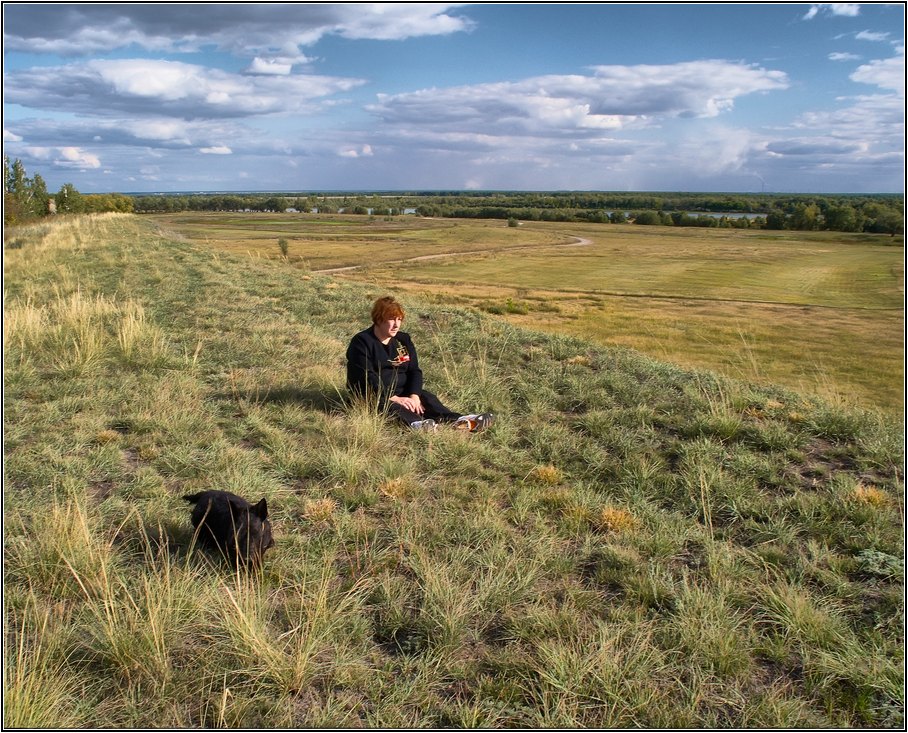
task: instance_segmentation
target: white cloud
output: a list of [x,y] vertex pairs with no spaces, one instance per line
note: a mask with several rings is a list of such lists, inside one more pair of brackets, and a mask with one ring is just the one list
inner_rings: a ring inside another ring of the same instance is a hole
[[447,9],[452,6],[444,4],[422,3],[372,3],[370,4],[355,4],[350,8],[355,8],[338,23],[335,30],[338,34],[351,39],[399,40],[412,37],[449,34],[468,30],[474,26],[468,19],[447,15]]
[[775,149],[780,152],[792,154],[797,151],[801,154],[810,147],[814,147],[818,158],[829,157],[829,153],[838,153],[840,157],[848,157],[853,164],[881,157],[887,158],[894,154],[904,160],[904,97],[897,94],[874,94],[839,100],[846,104],[839,108],[829,111],[810,112],[800,115],[793,124],[794,134],[787,139],[780,135],[775,139]]
[[5,101],[36,109],[57,110],[92,115],[119,113],[140,116],[157,116],[186,119],[242,117],[291,112],[305,113],[315,111],[317,100],[350,90],[364,83],[359,79],[301,74],[277,77],[272,75],[243,75],[181,62],[144,59],[121,59],[117,60],[98,60],[58,67],[38,67],[19,72],[5,80]]
[[275,60],[269,60],[255,57],[245,73],[255,74],[274,75],[285,76],[290,74],[292,69],[292,64],[288,63],[282,63]]
[[860,5],[856,3],[821,3],[812,5],[803,18],[805,20],[811,20],[819,14],[849,17],[857,17],[860,13]]
[[24,139],[21,136],[17,135],[6,129],[3,129],[3,138],[4,142],[20,142]]
[[230,147],[224,146],[220,146],[200,148],[199,152],[203,154],[224,155],[229,155],[233,152]]
[[767,70],[744,64],[718,60],[708,60],[665,65],[611,66],[592,67],[593,75],[554,75],[530,78],[522,81],[493,83],[442,89],[435,88],[394,95],[378,95],[378,102],[366,108],[387,122],[442,131],[454,130],[487,134],[590,134],[594,131],[649,126],[671,118],[714,117],[733,108],[734,100],[744,95],[788,88],[788,79],[784,72]]
[[194,52],[210,46],[242,56],[269,58],[286,55],[298,55],[300,47],[310,46],[325,36],[336,35],[353,39],[399,40],[419,36],[443,35],[470,30],[471,20],[449,14],[449,10],[459,6],[441,3],[398,3],[270,4],[227,3],[209,4],[168,4],[165,12],[156,4],[22,4],[4,6],[4,44],[7,50],[66,55],[78,55],[116,50],[133,45],[154,52]]
[[855,37],[858,40],[862,40],[874,42],[880,42],[887,41],[890,35],[888,32],[874,32],[867,30],[858,33]]
[[883,60],[875,60],[861,66],[849,76],[854,81],[877,86],[897,92],[904,98],[905,90],[905,63],[904,54]]
[[372,157],[374,154],[370,145],[365,144],[358,149],[354,148],[346,148],[337,153],[341,157],[349,158]]
[[99,158],[95,155],[87,152],[78,147],[67,146],[63,147],[36,147],[30,146],[25,148],[26,152],[35,159],[49,162],[58,167],[85,169],[94,169],[99,168],[101,164]]
[[859,55],[847,52],[834,52],[827,55],[830,61],[847,61],[858,60],[861,58]]

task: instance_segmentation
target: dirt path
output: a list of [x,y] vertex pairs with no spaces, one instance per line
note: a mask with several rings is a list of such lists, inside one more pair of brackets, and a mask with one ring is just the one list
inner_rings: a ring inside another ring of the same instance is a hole
[[313,270],[312,274],[332,274],[357,270],[374,264],[380,266],[453,257],[528,250],[543,248],[560,247],[572,247],[587,246],[593,244],[591,239],[573,236],[574,241],[557,244],[520,245],[483,250],[460,252],[452,252],[424,255],[398,260],[383,261],[381,262],[317,270]]

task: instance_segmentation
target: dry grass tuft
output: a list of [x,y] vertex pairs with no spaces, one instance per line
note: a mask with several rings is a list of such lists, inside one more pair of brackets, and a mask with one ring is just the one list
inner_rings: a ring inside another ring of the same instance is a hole
[[574,365],[591,366],[592,362],[589,356],[585,355],[577,355],[567,359],[566,363]]
[[97,433],[95,437],[95,442],[98,444],[106,444],[118,442],[121,438],[121,434],[117,431],[112,429],[106,429]]
[[542,483],[554,486],[562,482],[563,478],[562,472],[555,466],[550,464],[535,467],[530,473],[529,476]]
[[330,497],[313,500],[305,500],[303,507],[303,516],[308,520],[312,522],[323,522],[330,521],[333,517],[338,507],[338,502]]
[[860,482],[853,491],[853,497],[860,502],[874,506],[883,506],[889,504],[889,498],[887,494],[875,486],[869,486]]
[[633,530],[640,526],[640,521],[635,516],[625,509],[616,508],[611,506],[604,506],[594,518],[594,523],[597,528],[603,531],[618,532]]
[[410,492],[410,487],[406,481],[400,477],[385,479],[378,487],[380,493],[392,499],[399,500],[406,498]]

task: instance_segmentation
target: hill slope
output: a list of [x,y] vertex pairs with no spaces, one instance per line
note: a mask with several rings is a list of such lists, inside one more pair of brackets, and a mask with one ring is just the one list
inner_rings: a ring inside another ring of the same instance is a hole
[[[487,316],[409,301],[405,329],[414,334],[429,385],[455,408],[493,410],[500,418],[487,434],[407,433],[343,398],[344,350],[379,293],[262,261],[218,255],[179,240],[134,216],[102,216],[53,222],[14,232],[5,244],[5,610],[7,629],[4,723],[8,726],[93,727],[838,727],[903,725],[903,428],[874,413],[847,412],[788,393],[680,370],[628,352],[516,329]],[[259,577],[238,576],[195,551],[183,494],[209,487],[269,500],[277,543]]]

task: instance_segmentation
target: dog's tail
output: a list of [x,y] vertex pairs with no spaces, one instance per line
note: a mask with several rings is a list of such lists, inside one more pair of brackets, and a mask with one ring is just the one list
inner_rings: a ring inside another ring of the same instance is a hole
[[202,496],[202,492],[197,493],[189,495],[185,495],[181,498],[191,503],[197,503]]

